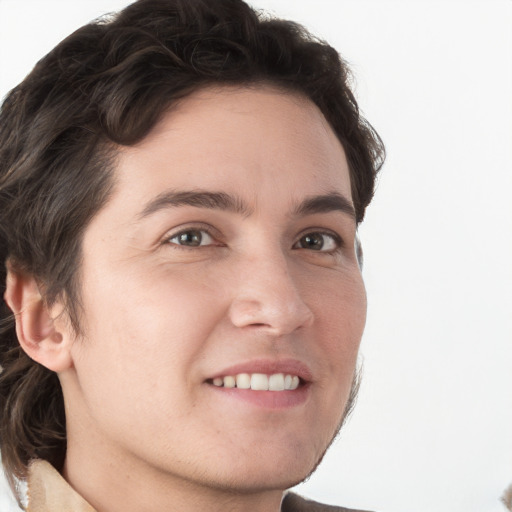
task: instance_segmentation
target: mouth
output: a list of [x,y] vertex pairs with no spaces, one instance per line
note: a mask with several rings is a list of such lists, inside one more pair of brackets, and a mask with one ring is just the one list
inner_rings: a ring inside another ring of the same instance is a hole
[[270,391],[274,392],[293,391],[306,384],[298,375],[285,373],[274,373],[270,374],[260,373],[239,373],[237,374],[216,377],[206,381],[211,385],[222,388],[234,388],[257,391]]
[[257,359],[228,367],[213,375],[205,381],[216,397],[221,400],[228,400],[229,407],[233,407],[231,400],[238,400],[246,403],[252,407],[256,406],[259,410],[264,409],[285,409],[305,404],[311,394],[311,387],[313,383],[313,377],[311,371],[307,365],[295,359],[270,360],[266,359]]

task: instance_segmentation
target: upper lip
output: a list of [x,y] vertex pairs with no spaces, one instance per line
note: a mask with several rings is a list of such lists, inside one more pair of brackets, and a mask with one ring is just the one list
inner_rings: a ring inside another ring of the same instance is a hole
[[228,376],[233,376],[244,373],[250,374],[259,373],[270,375],[280,373],[298,376],[302,381],[307,382],[312,381],[312,373],[307,364],[295,359],[288,358],[286,359],[273,360],[267,359],[257,359],[232,365],[212,375],[209,379]]

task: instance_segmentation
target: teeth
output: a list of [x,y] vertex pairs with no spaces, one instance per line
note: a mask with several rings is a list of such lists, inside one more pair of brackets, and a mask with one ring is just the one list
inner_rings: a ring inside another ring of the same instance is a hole
[[269,376],[268,381],[268,389],[271,391],[281,391],[285,389],[285,378],[283,374],[274,374]]
[[261,390],[265,391],[269,389],[269,380],[267,375],[255,373],[256,374],[252,374],[251,379],[251,384],[250,386],[252,390]]
[[224,387],[229,388],[234,388],[236,383],[235,378],[232,376],[227,376],[223,378],[224,382]]
[[213,385],[219,387],[246,389],[265,391],[273,391],[294,390],[298,388],[300,381],[299,376],[280,373],[269,375],[258,373],[251,374],[244,373],[233,376],[218,377],[213,380]]
[[242,389],[250,389],[251,387],[251,376],[248,374],[240,374],[236,376],[236,387]]

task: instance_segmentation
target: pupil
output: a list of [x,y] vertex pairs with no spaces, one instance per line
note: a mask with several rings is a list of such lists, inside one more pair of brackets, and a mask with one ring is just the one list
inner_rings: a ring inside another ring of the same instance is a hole
[[196,231],[189,231],[191,232],[186,232],[181,234],[179,237],[180,244],[184,245],[193,246],[198,246],[200,245],[202,240],[202,236],[200,232]]
[[304,246],[311,249],[319,250],[324,246],[323,237],[319,234],[312,234],[310,235],[306,235],[303,239],[303,248]]

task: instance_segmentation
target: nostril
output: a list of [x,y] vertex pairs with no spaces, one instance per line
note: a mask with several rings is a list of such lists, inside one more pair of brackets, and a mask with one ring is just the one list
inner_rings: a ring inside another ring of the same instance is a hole
[[276,334],[287,334],[300,328],[310,325],[312,318],[312,312],[295,290],[285,289],[282,294],[274,293],[265,293],[263,289],[253,290],[253,296],[258,292],[259,296],[253,297],[241,296],[235,298],[231,304],[229,310],[230,319],[234,326],[241,328],[249,328],[253,330],[267,330]]

